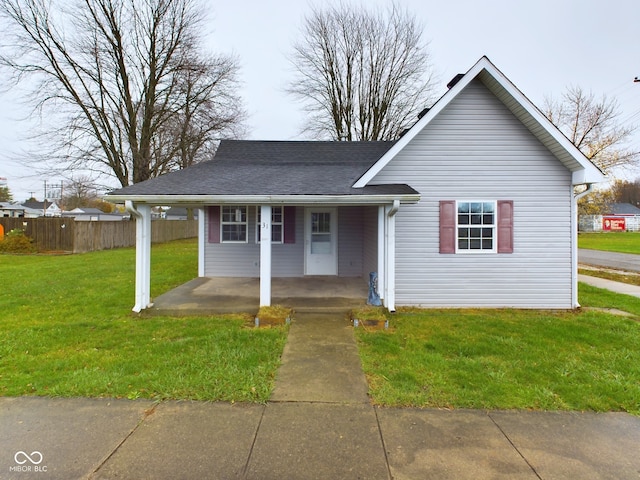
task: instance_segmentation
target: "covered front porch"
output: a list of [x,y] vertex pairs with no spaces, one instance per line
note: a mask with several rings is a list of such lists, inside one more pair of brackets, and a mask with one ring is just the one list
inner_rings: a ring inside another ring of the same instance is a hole
[[[247,313],[255,315],[260,305],[260,279],[241,277],[199,277],[155,298],[153,305],[147,312],[151,314],[179,316],[194,315],[207,315],[225,313]],[[344,311],[366,305],[368,293],[368,279],[357,277],[308,276],[300,278],[272,278],[271,283],[272,304],[291,308],[298,312],[303,312],[308,309],[315,311]]]
[[[376,291],[385,307],[395,311],[395,216],[401,204],[400,199],[373,196],[368,203],[361,197],[340,200],[340,204],[299,203],[291,207],[265,205],[219,204],[215,206],[194,206],[199,209],[198,278],[173,291],[152,300],[150,296],[151,204],[127,202],[127,207],[137,222],[136,265],[136,303],[133,309],[136,313],[150,308],[168,313],[186,312],[213,313],[246,311],[255,313],[260,306],[279,305],[295,308],[329,306],[328,301],[342,309],[366,304],[369,272],[376,272],[378,276]],[[231,212],[231,220],[238,219],[242,241],[224,241],[226,211]],[[279,242],[273,241],[272,228],[280,228],[278,238],[285,238]],[[283,222],[288,207],[294,214]],[[318,240],[321,248],[313,250]],[[278,208],[278,217],[272,214]],[[292,232],[286,230],[293,225]],[[294,242],[283,241],[294,238]]]

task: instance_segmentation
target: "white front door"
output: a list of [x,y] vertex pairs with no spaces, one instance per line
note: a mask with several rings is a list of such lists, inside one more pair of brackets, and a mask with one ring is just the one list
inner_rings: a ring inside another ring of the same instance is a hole
[[335,208],[307,208],[305,212],[305,275],[337,275],[337,213]]

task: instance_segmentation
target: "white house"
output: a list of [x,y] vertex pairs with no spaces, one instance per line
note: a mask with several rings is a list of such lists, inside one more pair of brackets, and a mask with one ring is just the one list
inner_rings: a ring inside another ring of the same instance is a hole
[[455,78],[446,94],[428,110],[406,134],[394,142],[294,142],[222,141],[214,160],[112,192],[107,199],[126,202],[137,221],[136,311],[150,307],[150,225],[152,205],[186,206],[200,209],[199,275],[205,277],[260,277],[260,305],[271,304],[271,277],[302,277],[308,275],[362,277],[365,282],[370,271],[378,272],[380,297],[391,311],[398,305],[430,307],[498,307],[567,309],[577,307],[577,196],[574,188],[600,182],[605,176],[484,56],[465,74]]

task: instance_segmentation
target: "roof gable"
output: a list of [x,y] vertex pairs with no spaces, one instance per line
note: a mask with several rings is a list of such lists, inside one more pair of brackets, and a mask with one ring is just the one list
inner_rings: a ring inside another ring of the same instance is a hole
[[579,151],[542,113],[526,96],[491,63],[487,57],[482,57],[468,72],[461,77],[456,77],[455,82],[451,82],[450,88],[403,137],[396,142],[354,185],[355,189],[364,187],[441,112],[476,78],[482,82],[526,127],[533,135],[537,137],[568,170],[572,172],[573,185],[600,182],[605,179],[604,174]]

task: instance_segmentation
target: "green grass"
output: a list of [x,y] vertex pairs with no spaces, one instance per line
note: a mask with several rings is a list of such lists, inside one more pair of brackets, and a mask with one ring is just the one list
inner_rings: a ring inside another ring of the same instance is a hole
[[[625,411],[640,415],[640,324],[636,320],[593,311],[558,312],[507,310],[407,310],[395,314],[392,319],[392,330],[387,332],[366,332],[358,329],[357,336],[363,365],[369,381],[371,395],[375,403],[390,406],[446,407],[454,408]],[[635,298],[616,294],[580,284],[582,304],[595,307],[613,307],[640,315],[640,303]]]
[[579,248],[608,251],[633,254],[640,254],[640,233],[632,232],[605,232],[601,233],[580,233],[578,236],[578,244]]
[[[180,319],[164,317],[139,317],[130,313],[134,300],[135,253],[132,248],[78,255],[56,256],[30,256],[0,255],[0,283],[3,287],[0,305],[0,396],[32,395],[215,400],[263,402],[268,400],[286,336],[286,328],[246,329],[242,317],[197,317]],[[192,240],[152,246],[152,295],[157,295],[197,276],[197,244]]]

